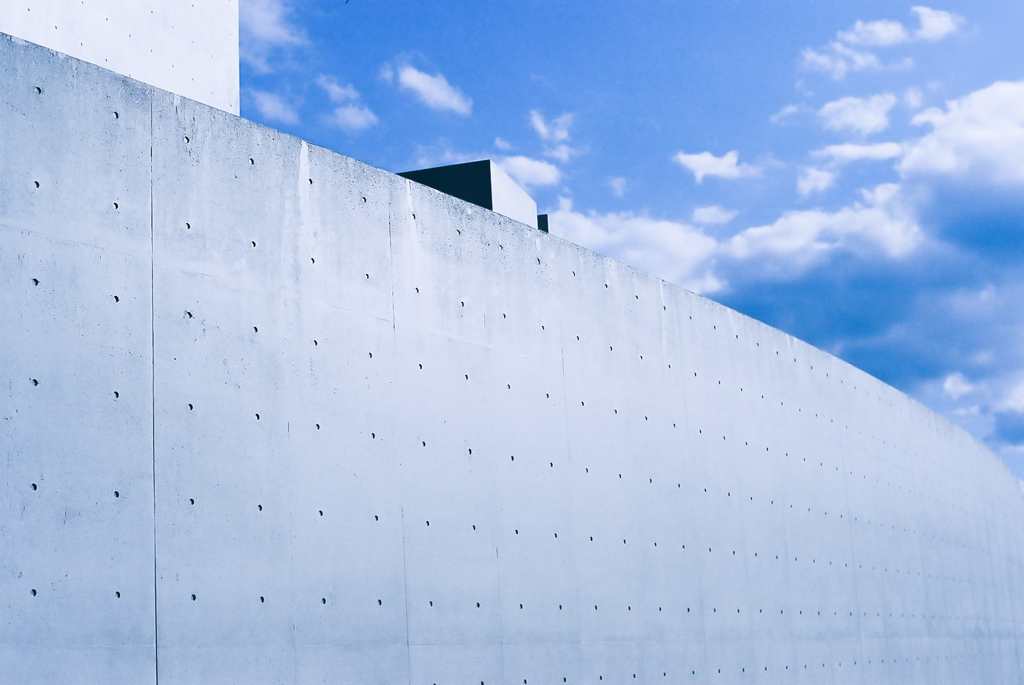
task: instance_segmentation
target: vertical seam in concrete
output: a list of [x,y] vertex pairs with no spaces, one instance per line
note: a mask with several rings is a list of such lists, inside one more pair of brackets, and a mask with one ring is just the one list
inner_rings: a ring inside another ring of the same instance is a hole
[[847,477],[845,457],[847,448],[844,432],[839,432],[838,449],[842,472],[843,494],[844,498],[843,505],[847,515],[846,524],[846,541],[849,545],[849,555],[850,561],[855,567],[851,569],[853,602],[856,610],[855,622],[860,652],[859,657],[863,662],[865,653],[865,644],[868,637],[865,633],[865,626],[862,620],[862,612],[860,606],[860,589],[859,577],[856,571],[857,551],[852,524],[849,520],[850,504],[850,495],[849,491],[850,483]]
[[154,120],[155,92],[151,91],[150,152],[150,223],[151,245],[151,429],[153,506],[153,534],[154,622],[154,658],[155,684],[159,684],[158,610],[157,599],[157,585],[158,577],[157,554],[156,486],[155,411],[155,246],[153,172],[154,140]]
[[391,199],[389,194],[388,209],[388,226],[389,248],[390,282],[391,290],[392,310],[393,338],[397,340],[397,324],[395,312],[396,311],[394,281],[395,283],[394,269],[393,246],[392,215]]
[[[568,403],[566,380],[564,342],[561,338],[564,333],[564,325],[565,321],[560,310],[559,315],[559,358],[561,370],[563,393],[563,412],[566,442],[566,452],[567,462],[571,461],[571,452],[572,452],[569,428]],[[580,599],[580,587],[578,571],[576,571],[575,585],[576,595],[576,603],[579,620],[577,627],[578,633],[578,642],[580,649],[580,654],[582,659],[584,641],[582,616],[578,614],[582,606]],[[570,516],[574,513],[570,504]]]
[[[503,625],[503,617],[501,585],[502,577],[499,547],[496,543],[495,548],[496,557],[495,561],[498,617],[498,645],[500,650],[499,667],[499,678],[501,682],[507,682],[505,675],[505,652],[504,648],[506,643]],[[493,468],[491,472],[493,477]]]
[[[1016,629],[1020,622],[1020,617],[1015,610],[1014,613],[1014,623],[1013,627],[1016,662],[1018,666],[1018,683],[1022,683],[1022,676],[1020,668],[1022,664],[1021,657],[1020,639],[1019,637],[1021,632]],[[945,602],[943,608],[946,609]],[[1019,608],[1016,604],[1015,609]]]
[[[411,658],[409,612],[409,602],[406,555],[406,545],[404,523],[404,505],[400,503],[400,524],[402,536],[403,576],[403,590],[405,609],[406,641],[406,671],[407,675],[406,684],[411,685],[412,676],[411,671]],[[393,216],[392,211],[392,197],[389,193],[388,204],[388,220],[389,254],[392,308],[393,339],[397,341],[397,323],[395,313],[394,268],[392,233]]]
[[411,646],[409,620],[409,603],[406,556],[406,545],[404,523],[404,506],[400,506],[400,523],[402,534],[403,568],[403,591],[405,602],[406,647],[407,665],[407,678],[406,682],[411,685]]
[[[567,465],[566,472],[571,474],[572,452],[569,437],[568,409],[565,367],[565,328],[566,322],[561,300],[558,305],[559,359],[561,368],[563,387],[563,412],[566,438],[565,453]],[[575,590],[576,624],[577,640],[573,643],[579,647],[579,656],[582,661],[584,648],[582,606],[580,599],[580,576],[577,564],[576,548],[574,542],[570,542],[569,548],[572,555],[573,583]],[[576,524],[573,479],[570,474],[566,480],[569,501],[568,510],[568,526],[571,531],[580,532]],[[542,239],[538,238],[537,242],[538,248]]]

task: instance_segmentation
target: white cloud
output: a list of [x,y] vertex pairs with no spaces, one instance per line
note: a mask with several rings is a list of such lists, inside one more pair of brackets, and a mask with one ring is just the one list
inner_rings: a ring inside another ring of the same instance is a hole
[[568,162],[571,157],[581,153],[581,150],[570,147],[567,143],[570,138],[569,129],[574,120],[575,115],[571,113],[564,113],[548,123],[540,112],[533,109],[530,113],[530,122],[539,137],[546,145],[544,154],[563,163]]
[[283,0],[246,0],[239,5],[239,19],[240,29],[252,38],[267,43],[279,45],[299,45],[307,41],[300,30],[289,23],[287,17],[288,11]]
[[507,151],[511,150],[513,146],[507,141],[497,136],[494,141],[494,146],[498,149],[503,151]]
[[710,293],[724,286],[712,273],[710,260],[717,249],[716,241],[693,226],[672,221],[660,220],[630,212],[602,214],[591,212],[586,214],[574,210],[570,199],[560,198],[558,210],[549,214],[549,224],[553,233],[601,253],[612,256],[636,267],[698,292]]
[[995,407],[998,411],[1010,411],[1024,413],[1024,381],[1019,381],[1012,385],[1009,389],[996,404]]
[[770,122],[774,124],[778,124],[793,115],[801,111],[801,107],[794,104],[789,104],[770,117]]
[[[408,64],[397,66],[397,81],[401,89],[412,93],[424,104],[433,109],[440,111],[450,111],[463,116],[470,116],[472,112],[472,99],[463,94],[457,87],[451,85],[443,75],[439,73],[432,75],[423,72]],[[395,77],[395,73],[390,65],[384,65],[380,71],[380,78],[386,82],[391,83]]]
[[894,69],[909,68],[913,63],[907,59],[899,63],[895,63],[888,65],[883,64],[876,55],[872,53],[855,50],[840,43],[833,43],[832,47],[835,53],[847,61],[849,70],[855,72],[888,69]]
[[728,210],[718,205],[711,205],[713,206],[699,207],[694,209],[692,213],[691,220],[697,224],[710,225],[716,225],[725,224],[729,222],[738,215],[738,211],[732,210]]
[[838,42],[832,42],[829,47],[830,52],[819,52],[808,47],[802,52],[803,67],[808,70],[824,72],[830,74],[834,80],[842,80],[848,72],[877,71],[888,69],[909,68],[913,62],[908,58],[901,63],[886,65],[873,53],[856,50]]
[[850,30],[839,32],[837,36],[841,41],[852,45],[885,46],[897,45],[908,40],[909,36],[902,23],[890,20],[882,20],[867,22],[858,20]]
[[974,386],[966,379],[962,373],[957,372],[947,376],[944,380],[942,387],[947,396],[955,401],[967,394],[973,392]]
[[449,141],[441,139],[434,145],[429,146],[417,145],[415,157],[415,167],[420,168],[425,168],[476,161],[486,158],[487,154],[457,152],[451,148]]
[[920,174],[943,174],[970,180],[990,181],[999,184],[1024,185],[1024,113],[1024,81],[998,82],[958,99],[947,102],[945,109],[929,108],[911,119],[914,124],[931,126],[931,132],[911,144],[897,167],[903,175]]
[[848,72],[908,69],[913,66],[913,60],[908,57],[898,62],[885,65],[875,53],[853,47],[885,48],[916,41],[937,41],[958,31],[964,19],[951,13],[916,5],[912,10],[918,16],[919,28],[911,34],[901,22],[893,20],[858,21],[849,29],[838,32],[835,40],[825,49],[805,48],[802,53],[802,64],[805,69],[827,73],[835,80],[842,80]]
[[326,93],[331,101],[335,103],[341,103],[350,100],[358,100],[360,95],[351,84],[341,85],[333,78],[326,75],[320,75],[317,79],[317,83]]
[[832,213],[819,210],[789,211],[772,224],[748,229],[733,237],[729,242],[728,250],[736,259],[748,259],[760,256],[787,258],[799,266],[809,265],[840,249],[859,251],[879,251],[891,258],[900,258],[910,253],[922,242],[922,232],[910,208],[903,202],[898,184],[882,184],[871,190],[862,191],[862,201]]
[[351,84],[340,85],[332,76],[320,75],[316,82],[324,90],[328,97],[334,104],[339,105],[326,119],[329,123],[342,129],[351,134],[357,133],[376,125],[379,121],[377,116],[366,106],[360,102],[361,95]]
[[898,158],[902,154],[903,146],[893,142],[870,144],[860,144],[848,143],[828,146],[810,153],[812,157],[820,159],[827,159],[835,164],[842,165],[862,160],[871,161],[878,161]]
[[804,168],[801,171],[797,181],[797,190],[801,196],[806,197],[812,193],[825,191],[834,185],[836,174],[830,171],[814,168]]
[[626,192],[627,179],[623,177],[613,177],[608,179],[608,185],[610,188],[614,197],[619,198],[623,198]]
[[884,130],[889,126],[888,113],[898,100],[892,93],[884,93],[867,98],[844,97],[826,104],[818,112],[825,128],[841,131],[846,130],[866,135]]
[[544,186],[557,185],[561,180],[561,172],[557,167],[547,162],[520,155],[497,160],[497,164],[514,180],[523,187]]
[[542,141],[552,143],[562,143],[569,139],[569,129],[574,120],[575,115],[570,113],[564,113],[550,122],[547,122],[541,113],[536,110],[530,111],[530,122],[536,132]]
[[240,59],[262,73],[271,71],[269,60],[270,53],[275,48],[304,45],[307,41],[303,32],[288,21],[288,6],[281,0],[246,0],[239,5]]
[[329,122],[350,133],[357,133],[373,126],[379,122],[378,117],[368,108],[364,105],[358,104],[349,104],[336,108],[328,118]]
[[866,21],[858,20],[851,29],[839,32],[836,37],[845,44],[881,47],[887,47],[901,44],[914,40],[938,41],[958,31],[963,22],[963,18],[949,12],[933,9],[923,6],[914,6],[911,11],[917,15],[919,28],[911,35],[900,21],[888,20]]
[[718,240],[697,224],[728,223],[737,213],[718,206],[702,207],[694,211],[693,224],[652,218],[635,212],[585,213],[574,210],[571,200],[560,197],[558,210],[549,214],[552,233],[698,292],[709,293],[721,290],[727,284],[722,271],[762,269],[771,277],[791,277],[801,270],[825,261],[836,252],[847,251],[876,259],[880,255],[893,259],[905,257],[921,244],[923,235],[913,215],[913,208],[902,198],[898,184],[884,184],[861,192],[862,200],[833,213],[820,210],[786,212],[773,224],[749,228],[729,238]]
[[272,93],[252,90],[250,94],[255,105],[264,120],[294,125],[300,121],[297,110],[280,96]]
[[544,154],[563,163],[568,162],[571,158],[573,156],[580,153],[580,150],[567,146],[569,145],[561,144],[551,148],[545,149]]
[[916,6],[911,9],[918,15],[920,26],[915,33],[916,38],[928,41],[938,41],[958,31],[960,26],[963,22],[963,18],[949,12],[937,10],[922,6]]
[[705,176],[719,177],[727,179],[736,179],[760,175],[760,171],[758,167],[743,163],[738,163],[738,152],[733,150],[720,157],[715,157],[711,152],[705,152],[694,154],[688,154],[682,151],[678,152],[673,158],[673,160],[693,173],[698,184],[702,183]]
[[845,60],[838,56],[817,51],[811,48],[805,48],[802,52],[802,67],[807,70],[827,73],[831,75],[834,80],[840,80],[844,78],[849,69],[849,65]]
[[923,100],[923,94],[920,89],[911,87],[906,90],[903,97],[905,105],[912,109],[917,109],[921,107]]

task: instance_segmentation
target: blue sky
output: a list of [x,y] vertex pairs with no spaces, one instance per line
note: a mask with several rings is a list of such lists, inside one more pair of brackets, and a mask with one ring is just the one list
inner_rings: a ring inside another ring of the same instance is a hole
[[486,157],[497,160],[551,216],[552,232],[713,298],[823,348],[902,390],[953,420],[990,446],[1024,479],[1024,39],[1024,14],[1018,0],[906,4],[889,1],[824,3],[819,0],[552,3],[533,0],[424,2],[241,0],[242,115],[394,172]]

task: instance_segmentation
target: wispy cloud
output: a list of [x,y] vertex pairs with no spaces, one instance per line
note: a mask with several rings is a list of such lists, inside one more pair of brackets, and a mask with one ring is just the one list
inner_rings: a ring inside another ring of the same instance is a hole
[[377,116],[366,106],[357,104],[349,104],[336,108],[328,118],[329,122],[350,133],[354,134],[376,125],[379,121]]
[[828,73],[834,80],[842,80],[850,72],[874,71],[906,69],[912,68],[913,60],[908,57],[899,62],[885,64],[873,53],[854,49],[840,42],[832,42],[827,50],[820,51],[807,47],[802,53],[802,66],[808,70]]
[[487,158],[488,154],[460,152],[454,149],[449,141],[445,139],[439,139],[434,145],[418,145],[414,157],[414,164],[416,168],[424,168],[475,161]]
[[335,103],[339,103],[351,100],[356,100],[360,99],[360,93],[350,84],[340,85],[335,78],[325,75],[320,75],[317,79],[317,83],[325,92],[330,100]]
[[545,149],[544,154],[549,157],[564,163],[568,162],[574,155],[579,154],[580,151],[565,144],[561,144],[551,148]]
[[957,32],[964,21],[962,17],[946,11],[937,10],[924,6],[914,6],[910,10],[917,15],[918,27],[912,31],[907,29],[901,22],[893,20],[856,21],[852,28],[837,33],[837,39],[845,44],[878,47],[889,47],[917,40],[934,42],[945,38]]
[[840,131],[849,131],[865,135],[880,132],[889,127],[888,113],[897,102],[897,98],[892,93],[883,93],[868,98],[846,97],[827,103],[819,110],[818,114],[825,128]]
[[569,130],[575,119],[575,115],[571,113],[564,113],[549,123],[538,110],[532,110],[529,116],[531,125],[545,146],[544,155],[564,163],[568,162],[571,157],[581,153],[582,151],[571,147],[566,143],[571,139]]
[[326,75],[322,75],[317,78],[317,83],[324,91],[332,103],[337,105],[331,114],[326,117],[327,122],[342,129],[350,134],[354,134],[367,129],[379,123],[378,117],[365,105],[361,101],[360,93],[350,84],[340,85],[335,78]]
[[814,193],[822,192],[834,186],[836,177],[836,173],[828,170],[810,167],[806,167],[801,170],[797,180],[797,188],[798,192],[802,197],[806,197]]
[[912,109],[916,109],[921,107],[923,100],[923,94],[920,89],[911,87],[904,91],[903,100],[906,106]]
[[875,71],[887,69],[908,69],[914,65],[910,57],[886,64],[873,52],[864,48],[887,48],[916,41],[938,41],[958,31],[963,22],[962,18],[951,13],[922,6],[916,6],[911,9],[917,16],[919,27],[915,30],[909,30],[902,22],[888,19],[869,21],[857,20],[853,26],[836,34],[836,39],[825,48],[805,48],[802,53],[802,64],[805,69],[827,73],[835,80],[842,80],[849,72]]
[[943,381],[942,388],[946,395],[955,401],[968,394],[974,392],[974,387],[960,371],[947,375]]
[[733,220],[739,213],[737,210],[728,210],[719,205],[714,205],[710,206],[700,207],[694,209],[691,216],[691,220],[695,223],[705,225],[719,225],[726,224]]
[[733,150],[720,157],[715,156],[709,152],[704,152],[693,154],[688,154],[683,151],[678,152],[673,158],[676,163],[692,172],[698,184],[702,183],[703,179],[708,176],[729,179],[737,179],[760,175],[760,168],[746,163],[738,163],[738,151]]
[[1003,392],[1001,397],[994,403],[997,409],[1003,411],[1011,411],[1020,413],[1024,413],[1024,379],[1015,379]]
[[627,187],[627,179],[623,177],[613,177],[608,179],[607,183],[612,192],[613,196],[617,198],[621,198],[625,196]]
[[837,37],[840,41],[852,45],[877,46],[888,46],[895,45],[905,42],[909,39],[909,35],[903,24],[897,21],[887,20],[881,20],[866,22],[858,19],[851,29],[839,32]]
[[797,180],[797,190],[801,197],[805,198],[813,194],[825,191],[835,186],[838,175],[837,169],[850,163],[858,161],[878,161],[898,158],[902,152],[902,146],[896,143],[881,143],[869,145],[847,143],[827,147],[810,153],[811,157],[826,163],[826,168],[814,167],[802,167]]
[[962,17],[946,11],[936,10],[923,6],[915,6],[911,10],[918,15],[919,27],[914,35],[917,39],[928,41],[937,41],[957,32],[964,21]]
[[559,184],[561,180],[561,171],[551,163],[520,155],[497,159],[496,162],[512,179],[525,188],[544,186],[553,186]]
[[551,143],[560,143],[569,140],[569,129],[572,124],[574,119],[574,115],[570,113],[565,113],[548,123],[542,114],[536,110],[530,111],[530,123],[538,135],[543,141]]
[[770,117],[770,122],[774,124],[779,124],[801,111],[801,106],[794,104],[788,104]]
[[452,84],[441,73],[429,74],[418,69],[407,63],[400,63],[395,68],[386,63],[380,70],[380,78],[388,83],[397,82],[399,88],[414,95],[420,102],[437,111],[449,111],[459,115],[469,117],[472,113],[473,100]]
[[239,45],[240,59],[257,71],[264,73],[272,71],[270,59],[275,49],[306,45],[307,39],[304,32],[289,20],[290,9],[284,0],[245,0],[239,4]]
[[813,158],[828,160],[837,165],[843,165],[858,161],[879,161],[893,159],[900,157],[903,151],[903,145],[892,142],[871,144],[860,144],[848,143],[828,146],[810,153]]
[[264,121],[292,125],[299,124],[299,117],[297,109],[280,95],[273,93],[254,90],[250,90],[249,93],[256,108]]

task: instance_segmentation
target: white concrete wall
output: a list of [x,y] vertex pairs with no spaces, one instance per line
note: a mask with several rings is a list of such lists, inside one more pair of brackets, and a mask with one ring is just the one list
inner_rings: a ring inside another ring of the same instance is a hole
[[239,81],[238,0],[4,0],[0,5],[0,31],[30,41],[232,113],[239,114]]
[[261,682],[417,683],[1020,683],[1024,611],[1024,505],[1016,481],[994,456],[960,430],[895,390],[819,350],[700,297],[547,234],[286,135],[30,46],[0,41],[0,433],[0,682],[147,682],[186,683]]

